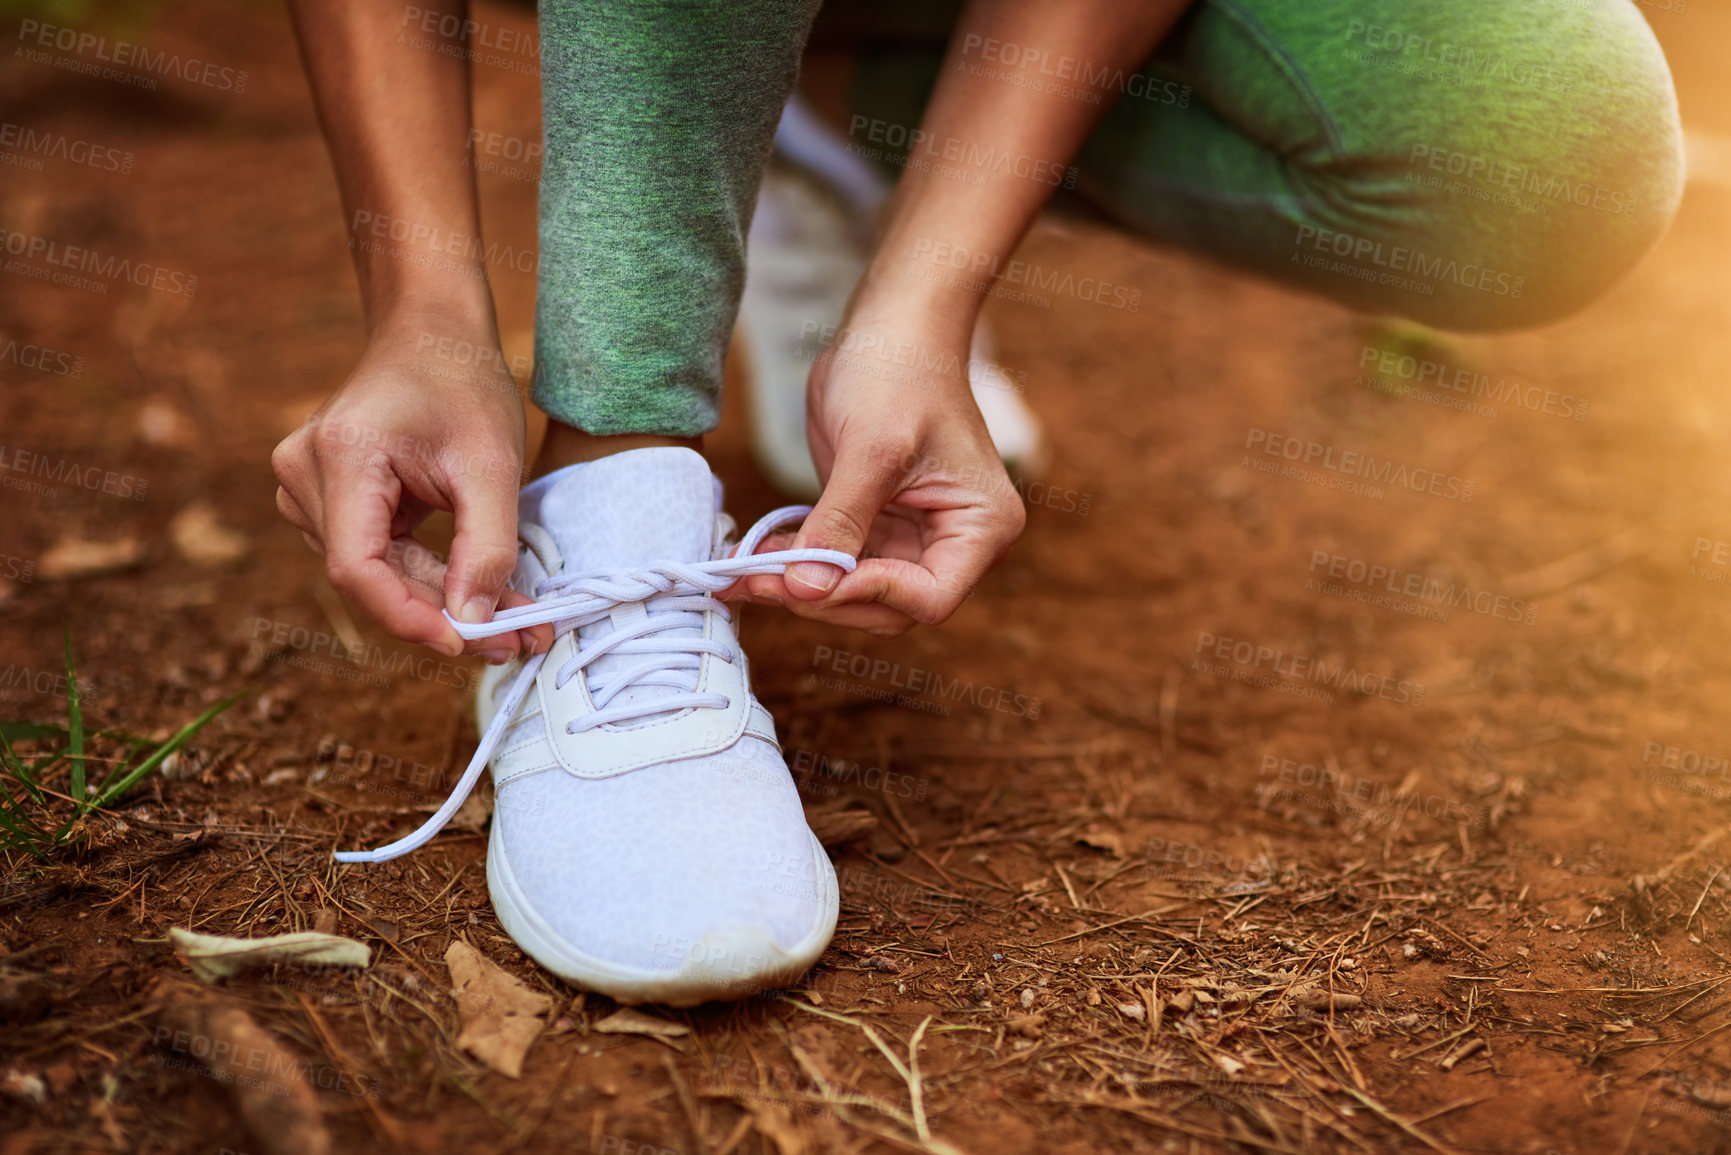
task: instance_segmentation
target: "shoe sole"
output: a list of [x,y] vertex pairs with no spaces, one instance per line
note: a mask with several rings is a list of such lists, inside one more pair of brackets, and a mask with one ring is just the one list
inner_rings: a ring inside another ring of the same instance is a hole
[[[502,851],[503,838],[489,839],[488,880],[495,913],[511,938],[538,963],[572,984],[607,996],[622,1004],[656,1003],[681,1008],[712,1001],[735,1001],[799,979],[821,956],[833,936],[839,912],[839,892],[832,865],[817,838],[810,835],[815,862],[822,864],[820,898],[825,914],[814,931],[789,951],[767,941],[761,929],[742,927],[719,931],[694,943],[679,969],[662,971],[633,968],[603,961],[572,948],[534,912],[517,884]],[[704,959],[764,959],[766,964],[749,970],[709,965]]]

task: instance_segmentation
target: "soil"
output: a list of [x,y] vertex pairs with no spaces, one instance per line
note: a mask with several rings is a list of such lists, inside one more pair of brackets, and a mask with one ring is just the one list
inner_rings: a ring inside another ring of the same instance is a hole
[[[275,5],[176,4],[113,34],[248,72],[244,94],[170,77],[153,92],[16,56],[0,65],[6,119],[134,153],[130,173],[50,161],[0,183],[7,228],[155,261],[199,278],[194,294],[111,284],[104,293],[0,275],[0,333],[83,361],[0,365],[3,448],[117,475],[108,490],[71,485],[0,493],[1,719],[62,719],[64,623],[95,725],[162,736],[225,694],[251,691],[84,842],[46,864],[14,854],[0,886],[0,1151],[264,1151],[284,1142],[161,1030],[162,979],[190,980],[168,929],[245,936],[330,928],[375,948],[367,971],[277,969],[210,988],[301,1061],[335,1143],[358,1149],[810,1152],[819,1150],[1701,1152],[1731,1150],[1731,873],[1728,481],[1731,187],[1693,183],[1675,228],[1637,273],[1580,316],[1533,333],[1454,338],[1366,318],[1084,221],[1052,216],[1026,242],[1029,258],[1144,290],[1136,312],[1075,300],[992,303],[1003,356],[1048,426],[1055,454],[1019,544],[948,625],[887,642],[752,610],[745,630],[756,678],[844,885],[835,943],[799,985],[734,1004],[650,1013],[690,1030],[663,1038],[598,1030],[617,1007],[564,986],[521,956],[490,913],[480,829],[460,829],[385,867],[334,867],[328,852],[401,834],[439,802],[475,745],[465,665],[434,671],[330,594],[317,560],[274,511],[269,451],[355,364],[363,333],[333,182],[284,15]],[[518,1079],[495,1073],[462,1049],[445,950],[459,937],[555,1002]],[[1731,133],[1722,63],[1731,17],[1696,6],[1646,11],[1673,54],[1690,129]],[[1372,453],[1448,477],[1439,495],[1391,485],[1372,495],[1254,468],[1270,434]],[[1487,415],[1396,394],[1366,376],[1385,348],[1536,388]],[[538,139],[536,79],[509,56],[475,69],[479,125],[508,137]],[[711,453],[742,523],[781,503],[750,464],[738,387]],[[534,186],[500,161],[481,176],[488,239],[532,247]],[[114,572],[51,578],[56,544],[133,539],[138,555]],[[494,278],[508,354],[529,351],[534,281],[505,267]],[[353,629],[382,656],[358,665],[273,640],[277,624],[335,635]],[[526,33],[525,10],[482,5],[477,18]],[[1483,593],[1441,613],[1425,582]],[[187,509],[213,514],[217,529],[187,532]]]

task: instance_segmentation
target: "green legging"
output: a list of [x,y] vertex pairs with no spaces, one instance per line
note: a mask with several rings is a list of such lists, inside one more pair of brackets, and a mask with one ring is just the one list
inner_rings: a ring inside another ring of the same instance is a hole
[[[1672,81],[1658,45],[1633,4],[1619,0],[1198,0],[1140,75],[1116,85],[1123,93],[1076,158],[1076,194],[1138,234],[1208,254],[1364,310],[1398,314],[1448,329],[1527,327],[1569,314],[1608,289],[1655,243],[1676,211],[1683,185],[1681,133]],[[744,246],[762,168],[816,11],[810,0],[542,0],[544,153],[535,401],[553,417],[593,433],[701,434],[718,423],[722,365],[743,282]],[[935,51],[869,51],[859,64],[855,104],[866,120],[914,126],[939,66]],[[963,61],[1010,84],[1066,84],[1069,65],[982,42]]]

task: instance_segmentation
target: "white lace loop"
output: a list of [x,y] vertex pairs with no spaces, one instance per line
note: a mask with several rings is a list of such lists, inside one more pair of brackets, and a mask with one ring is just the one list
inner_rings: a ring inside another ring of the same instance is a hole
[[[725,645],[707,638],[655,636],[690,623],[689,614],[728,609],[712,596],[743,577],[783,572],[788,565],[807,561],[831,564],[851,573],[857,564],[853,557],[835,550],[805,549],[752,553],[771,531],[809,515],[809,505],[778,508],[755,523],[729,558],[693,563],[659,563],[632,572],[594,571],[549,577],[536,585],[534,605],[501,610],[487,623],[465,624],[445,616],[460,636],[471,641],[551,622],[558,635],[607,618],[619,607],[640,603],[657,611],[619,628],[572,658],[555,675],[559,686],[586,669],[597,658],[608,653],[646,655],[649,659],[622,672],[591,676],[590,687],[597,709],[574,727],[573,732],[671,710],[728,707],[725,695],[696,693],[695,686],[702,653],[733,660]],[[416,831],[377,850],[334,853],[339,862],[383,862],[420,848],[444,828],[469,796],[546,660],[546,653],[527,658],[499,705],[468,766],[444,804]],[[617,705],[610,704],[627,687],[648,685],[670,688],[680,692]]]

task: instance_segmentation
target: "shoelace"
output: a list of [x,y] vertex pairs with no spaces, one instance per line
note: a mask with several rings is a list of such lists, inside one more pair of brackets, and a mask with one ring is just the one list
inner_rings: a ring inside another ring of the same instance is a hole
[[[595,571],[551,577],[536,584],[534,605],[502,610],[488,623],[464,624],[447,617],[460,636],[471,641],[551,622],[559,634],[608,618],[617,607],[637,603],[656,610],[637,623],[616,630],[572,658],[558,671],[555,681],[559,687],[605,653],[653,654],[649,661],[589,683],[598,708],[569,732],[662,712],[691,708],[727,708],[731,703],[724,695],[695,693],[696,673],[705,652],[731,662],[734,658],[721,643],[699,637],[650,637],[691,622],[688,615],[713,610],[728,616],[727,606],[712,596],[741,577],[781,572],[790,564],[806,561],[829,563],[852,573],[856,559],[837,550],[801,549],[754,554],[755,547],[773,530],[809,515],[810,506],[791,506],[773,511],[758,521],[739,543],[731,557],[697,563],[660,563],[632,571]],[[546,660],[546,652],[527,659],[498,707],[469,764],[445,803],[415,832],[372,851],[336,852],[339,862],[383,862],[420,848],[442,830],[469,796]],[[683,692],[615,706],[607,704],[631,685],[659,685]]]

